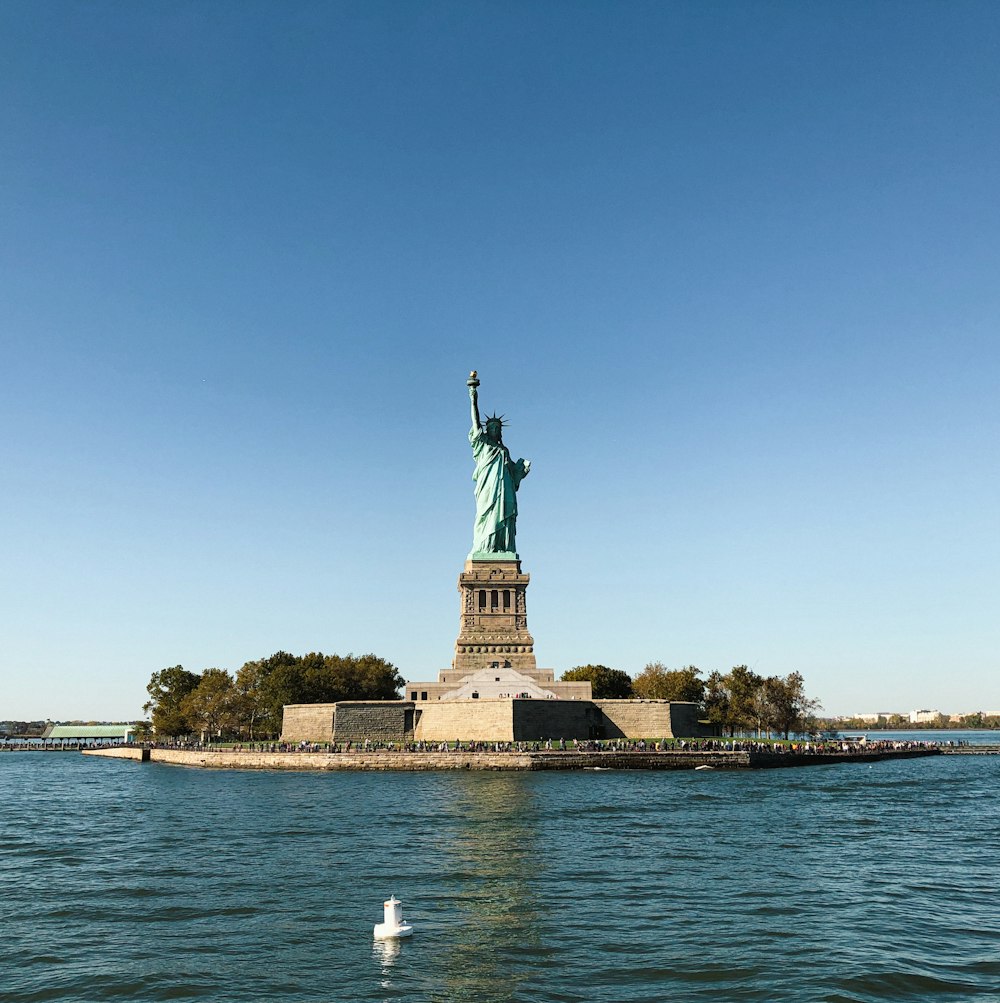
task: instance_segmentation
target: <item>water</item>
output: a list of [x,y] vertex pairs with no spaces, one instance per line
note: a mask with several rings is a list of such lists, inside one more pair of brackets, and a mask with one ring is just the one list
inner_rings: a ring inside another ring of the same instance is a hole
[[[578,1001],[757,1001],[1000,1000],[1000,918],[994,903],[1000,880],[1000,757],[937,757],[925,760],[754,772],[666,772],[322,774],[216,772],[59,754],[0,755],[0,999],[5,1003],[60,1001],[449,1001],[552,1003]],[[373,945],[371,931],[392,891],[417,929],[410,941]]]

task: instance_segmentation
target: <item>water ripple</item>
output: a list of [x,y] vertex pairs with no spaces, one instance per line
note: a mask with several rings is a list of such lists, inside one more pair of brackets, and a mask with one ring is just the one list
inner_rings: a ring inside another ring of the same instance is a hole
[[[1000,757],[967,757],[753,773],[338,774],[234,773],[123,764],[66,754],[0,756],[0,867],[0,998],[6,1003],[100,1000],[325,1003],[372,1000],[504,1003],[671,1001],[819,1001],[1000,1000],[1000,928],[990,898],[1000,883]],[[390,891],[402,897],[418,931],[410,943],[372,946],[371,930]]]

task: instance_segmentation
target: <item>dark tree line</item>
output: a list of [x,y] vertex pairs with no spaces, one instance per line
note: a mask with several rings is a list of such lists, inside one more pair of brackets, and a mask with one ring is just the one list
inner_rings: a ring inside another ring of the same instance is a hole
[[821,704],[806,695],[803,676],[795,671],[784,677],[762,677],[742,664],[724,674],[714,670],[703,680],[701,670],[693,665],[670,671],[661,662],[651,662],[634,679],[626,672],[601,665],[580,666],[564,673],[561,678],[568,681],[591,681],[594,699],[621,699],[632,698],[695,702],[701,704],[708,719],[727,734],[754,733],[759,736],[774,733],[786,738],[791,734],[819,730],[814,716]]
[[704,695],[704,682],[698,678],[701,670],[691,665],[677,670],[668,670],[661,662],[653,662],[646,665],[640,674],[633,679],[627,672],[602,665],[585,665],[568,670],[560,677],[564,681],[590,681],[594,699],[656,699],[700,702]]
[[706,678],[703,704],[709,720],[730,735],[753,732],[759,735],[774,733],[786,738],[793,733],[817,732],[821,730],[815,719],[815,713],[820,707],[820,702],[806,695],[803,676],[795,671],[782,678],[777,676],[762,677],[744,665],[734,667],[728,674],[713,672]]
[[280,651],[270,657],[245,663],[234,676],[227,669],[211,668],[195,674],[178,665],[153,673],[147,688],[150,698],[142,708],[150,715],[152,728],[157,736],[209,735],[254,740],[279,734],[284,704],[337,702],[341,700],[396,699],[403,680],[395,666],[373,654],[343,656],[314,653],[298,656]]

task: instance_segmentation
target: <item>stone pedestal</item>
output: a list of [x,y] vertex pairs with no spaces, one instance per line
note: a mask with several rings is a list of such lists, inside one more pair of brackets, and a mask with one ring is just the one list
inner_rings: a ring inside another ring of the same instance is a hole
[[[551,704],[568,700],[580,701],[592,699],[590,682],[555,681],[553,669],[537,668],[533,637],[527,627],[526,596],[530,576],[522,572],[517,554],[474,554],[467,559],[458,582],[461,608],[459,633],[451,666],[441,671],[436,682],[407,681],[405,695],[417,708],[428,705],[460,707],[514,700]],[[459,708],[456,726],[462,721]],[[452,713],[441,709],[440,715]]]
[[522,572],[519,560],[491,560],[469,559],[459,577],[458,586],[461,598],[461,623],[450,674],[460,676],[490,667],[511,668],[533,676],[536,672],[533,636],[527,631],[526,592],[530,576]]

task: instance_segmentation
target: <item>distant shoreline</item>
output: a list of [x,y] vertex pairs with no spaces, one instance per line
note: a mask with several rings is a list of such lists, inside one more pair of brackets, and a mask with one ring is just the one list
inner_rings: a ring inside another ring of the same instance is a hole
[[997,735],[1000,742],[1000,727],[981,726],[977,727],[942,726],[936,723],[915,723],[903,726],[888,726],[884,724],[871,723],[854,725],[850,724],[843,724],[837,727],[837,734],[866,733],[877,732],[893,734],[907,734],[919,732],[924,732],[946,734],[983,734],[992,733]]

